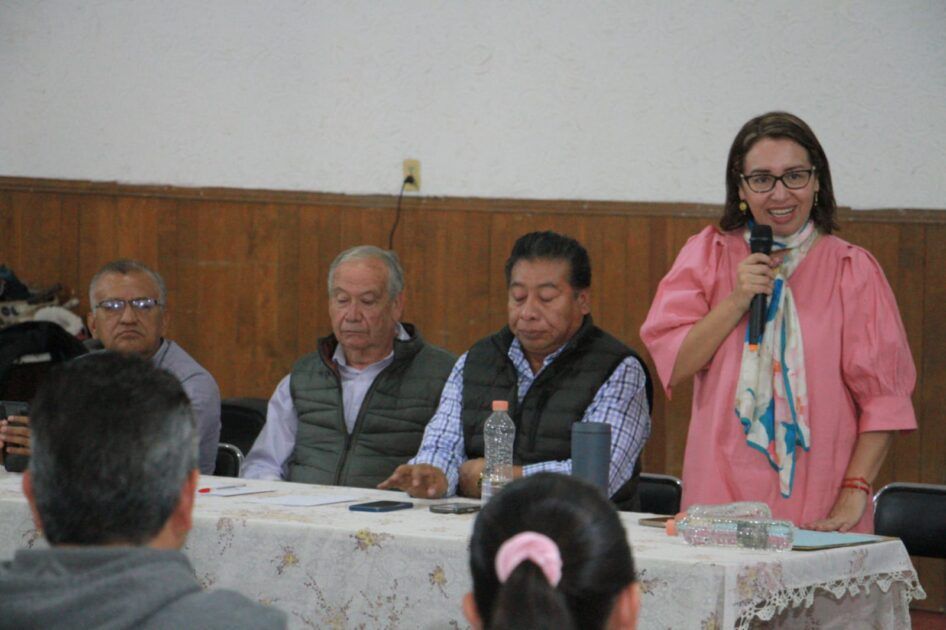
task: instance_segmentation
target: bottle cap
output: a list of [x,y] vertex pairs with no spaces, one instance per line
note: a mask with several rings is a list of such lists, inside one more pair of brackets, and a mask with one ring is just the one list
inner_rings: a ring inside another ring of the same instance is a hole
[[665,522],[665,531],[667,535],[672,536],[678,536],[678,530],[677,523],[675,519],[671,518]]
[[508,411],[509,406],[508,401],[502,400],[494,400],[492,403],[492,411]]

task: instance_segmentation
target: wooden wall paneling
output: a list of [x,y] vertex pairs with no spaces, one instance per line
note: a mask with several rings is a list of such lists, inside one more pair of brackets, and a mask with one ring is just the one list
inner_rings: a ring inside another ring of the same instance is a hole
[[117,198],[115,214],[118,256],[122,258],[130,258],[139,260],[148,265],[156,268],[158,246],[156,238],[158,218],[159,201],[152,198],[122,196]]
[[405,217],[409,232],[413,235],[413,244],[401,245],[399,251],[408,281],[406,292],[408,319],[418,325],[424,338],[457,354],[464,352],[479,335],[486,334],[484,317],[489,298],[488,224],[481,215],[477,217],[467,212],[447,212],[428,208],[423,214],[415,213]]
[[504,268],[507,259],[516,240],[524,234],[537,229],[552,229],[537,227],[535,215],[531,213],[513,212],[500,212],[486,216],[489,223],[489,264],[488,277],[489,295],[488,308],[484,315],[489,324],[487,335],[497,330],[508,323],[507,309],[508,299]]
[[[30,279],[27,275],[26,262],[31,259],[23,253],[31,247],[24,223],[30,209],[30,202],[33,198],[33,194],[14,191],[9,191],[7,195],[8,201],[8,227],[10,238],[10,244],[4,251],[4,262],[11,267],[22,282],[29,283]],[[28,273],[33,274],[32,269]]]
[[[177,300],[176,289],[179,285],[178,276],[178,270],[181,265],[179,253],[178,222],[180,214],[180,201],[175,199],[160,198],[157,213],[158,219],[155,233],[156,247],[156,260],[157,268],[164,279],[169,291],[169,311],[172,315],[169,333],[171,337],[175,328],[174,315]],[[172,287],[176,288],[172,295],[171,291]]]
[[[404,272],[404,290],[403,321],[416,325],[425,340],[436,345],[443,346],[446,335],[445,308],[442,298],[446,291],[447,282],[460,283],[463,277],[451,277],[444,267],[448,260],[445,248],[446,232],[446,221],[440,212],[432,208],[419,213],[412,199],[403,205],[391,248],[397,253]],[[381,247],[387,248],[389,243],[385,242]]]
[[[473,343],[498,329],[506,321],[504,300],[497,313],[490,310],[492,287],[497,280],[489,253],[491,240],[489,220],[480,213],[459,213],[444,212],[443,216],[448,237],[443,260],[448,262],[448,269],[444,276],[447,282],[445,306],[448,313],[443,339],[445,346],[458,355],[467,350]],[[501,294],[505,298],[505,283],[500,270],[499,279]],[[462,285],[451,282],[454,277],[464,278]],[[437,261],[431,261],[432,268]]]
[[21,245],[18,249],[14,270],[20,280],[34,288],[48,287],[59,282],[63,263],[61,259],[61,197],[55,193],[29,192],[23,193],[19,192],[12,195],[12,204],[16,220]]
[[624,265],[627,271],[624,285],[626,314],[623,334],[623,338],[638,352],[647,357],[646,350],[640,338],[640,331],[650,307],[653,296],[652,266],[653,262],[652,250],[659,242],[651,239],[651,231],[655,218],[627,217],[624,221]]
[[15,261],[19,260],[19,239],[17,229],[18,224],[13,207],[12,200],[13,192],[6,190],[0,190],[0,264],[5,264],[9,267],[14,267]]
[[327,310],[327,275],[331,262],[344,249],[341,238],[341,220],[343,209],[329,206],[303,205],[300,209],[298,257],[297,261],[298,289],[296,294],[298,306],[298,317],[296,341],[296,356],[291,359],[286,367],[286,374],[296,359],[315,350],[316,339],[331,333],[331,324]]
[[79,251],[79,281],[81,285],[83,312],[87,313],[91,306],[87,303],[88,283],[102,265],[119,257],[119,236],[117,228],[117,196],[95,195],[76,195],[68,202],[70,210],[77,213],[79,225],[78,245]]
[[666,224],[659,219],[652,217],[626,217],[624,236],[624,266],[627,270],[625,285],[625,309],[624,340],[641,355],[647,366],[654,390],[654,402],[651,414],[651,434],[644,449],[642,465],[645,471],[670,474],[667,457],[667,446],[666,399],[651,358],[640,338],[640,329],[649,310],[655,285],[660,279],[655,277],[654,267],[656,262],[661,272],[665,271],[663,257],[659,262],[655,261],[655,252],[663,252],[662,241],[664,237],[662,229]]
[[[276,291],[269,306],[276,314],[273,344],[268,357],[270,374],[276,378],[271,387],[265,382],[257,384],[255,378],[235,384],[240,389],[234,392],[234,396],[254,396],[268,398],[281,378],[288,373],[297,356],[301,323],[300,304],[300,275],[299,261],[302,238],[301,231],[301,208],[295,205],[273,205],[276,214],[277,228],[275,236],[277,242],[276,267],[274,271],[276,278]],[[314,292],[316,288],[309,287]]]
[[[884,264],[884,270],[893,287],[917,372],[917,381],[912,399],[919,422],[924,416],[923,401],[922,393],[924,388],[923,372],[920,368],[924,359],[924,342],[923,312],[925,271],[924,267],[926,235],[923,226],[904,224],[898,225],[888,224],[888,232],[897,232],[897,247],[891,254],[890,265]],[[919,451],[923,426],[918,431],[897,435],[885,465],[886,476],[878,480],[877,487],[887,482],[921,478],[921,461],[916,455]]]
[[600,215],[588,218],[591,229],[585,231],[583,243],[589,251],[592,269],[591,310],[595,323],[603,329],[628,344],[633,345],[633,339],[628,336],[628,304],[630,299],[629,278],[634,272],[628,269],[626,261],[627,244],[626,227],[627,218],[619,216]]
[[[203,207],[215,204],[200,201],[188,200],[180,200],[176,208],[176,242],[177,264],[174,276],[175,285],[169,285],[169,310],[171,317],[168,335],[178,343],[200,363],[214,375],[220,386],[220,377],[208,357],[203,355],[199,342],[202,332],[199,324],[201,312],[200,291],[201,282],[199,266],[201,241],[200,226],[200,212]],[[217,326],[221,324],[208,318],[203,321]]]
[[62,283],[65,295],[79,299],[79,306],[73,310],[85,321],[85,314],[88,308],[88,279],[81,277],[79,267],[79,239],[80,219],[78,209],[74,203],[69,203],[66,196],[60,196],[61,210],[60,214],[59,247],[59,257],[60,265],[58,282]]
[[[394,210],[386,208],[382,209],[372,207],[360,208],[347,207],[340,210],[341,250],[364,244],[370,244],[383,248],[387,248],[389,236],[394,219]],[[402,238],[410,242],[413,238],[409,235],[400,234]],[[409,204],[405,201],[402,206],[402,223],[403,219],[404,208]],[[402,225],[397,229],[400,233]]]
[[256,204],[228,203],[217,202],[212,204],[203,204],[197,211],[198,232],[200,236],[195,254],[196,283],[192,300],[198,307],[189,323],[200,333],[187,350],[213,374],[225,396],[236,390],[242,378],[251,377],[259,378],[263,375],[247,367],[258,343],[255,314],[257,297],[260,291],[267,291],[268,287],[257,286],[261,279],[254,269],[262,263],[256,259],[250,243],[253,236],[253,218],[259,215],[259,208]]
[[[681,477],[681,466],[674,466],[670,456],[670,436],[668,428],[669,401],[666,396],[654,362],[642,341],[637,349],[647,364],[654,389],[654,401],[652,415],[652,432],[644,451],[643,469],[650,472],[670,474]],[[642,326],[660,281],[670,267],[672,261],[669,243],[669,220],[665,217],[649,217],[642,219],[634,217],[629,224],[641,230],[632,233],[634,240],[647,255],[647,300],[646,310],[640,322]]]
[[[946,236],[946,225],[925,226],[925,245],[922,311],[923,315],[922,340],[923,344],[922,361],[917,363],[922,385],[921,402],[917,409],[920,426],[918,433],[919,448],[908,456],[919,456],[920,468],[919,481],[946,485],[946,406],[943,399],[946,394],[946,364],[943,359],[946,354],[946,285],[943,278],[946,267],[946,252],[942,245]],[[919,558],[914,557],[913,561],[928,597],[925,601],[915,603],[915,607],[942,612],[946,606],[946,561],[939,559]]]
[[946,251],[942,244],[946,242],[946,225],[927,226],[926,246],[925,284],[923,350],[923,361],[920,368],[923,374],[921,434],[921,480],[929,483],[946,484],[946,398],[946,299],[946,283],[943,278],[946,267]]
[[280,212],[288,208],[272,204],[254,204],[240,209],[247,234],[247,257],[234,266],[240,271],[239,287],[234,288],[238,295],[235,338],[231,341],[237,351],[233,361],[238,373],[232,386],[235,392],[239,384],[255,379],[274,388],[285,373],[278,356],[291,354],[295,341],[292,337],[293,325],[284,332],[279,327],[282,310],[296,312],[289,305],[280,300],[279,280],[280,254]]
[[75,311],[86,323],[91,307],[88,296],[88,290],[91,276],[85,274],[85,269],[90,264],[82,248],[83,241],[82,230],[89,227],[88,221],[84,221],[80,195],[61,195],[62,209],[64,224],[70,224],[69,233],[73,235],[70,242],[63,240],[63,247],[69,251],[64,256],[70,260],[72,268],[68,270],[63,269],[63,283],[67,288],[70,294],[79,300],[79,304]]
[[897,302],[910,345],[910,349],[917,372],[916,388],[913,394],[913,407],[916,412],[920,429],[904,435],[898,435],[889,458],[893,461],[892,475],[894,481],[920,481],[923,477],[919,456],[921,439],[924,430],[934,420],[929,409],[924,408],[923,393],[926,387],[923,364],[926,359],[924,312],[926,272],[926,225],[900,225],[900,241]]

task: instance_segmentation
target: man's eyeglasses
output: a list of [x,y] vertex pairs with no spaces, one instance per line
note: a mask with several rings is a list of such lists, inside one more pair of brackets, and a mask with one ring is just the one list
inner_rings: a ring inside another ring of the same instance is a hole
[[145,313],[149,312],[156,307],[165,305],[156,299],[147,297],[141,297],[132,299],[127,301],[123,299],[112,299],[104,300],[95,305],[94,309],[100,309],[104,310],[106,314],[118,314],[125,310],[126,304],[130,304],[135,311]]
[[789,189],[800,189],[805,187],[809,182],[816,169],[814,167],[807,169],[799,169],[789,171],[780,176],[776,176],[762,173],[746,175],[740,175],[740,177],[754,193],[764,193],[769,192],[774,189],[776,182],[781,181],[784,186]]

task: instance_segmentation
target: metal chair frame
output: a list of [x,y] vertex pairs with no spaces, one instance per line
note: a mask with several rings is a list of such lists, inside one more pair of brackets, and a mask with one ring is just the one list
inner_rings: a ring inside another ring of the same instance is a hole
[[937,558],[946,558],[946,485],[916,483],[894,482],[883,487],[873,497],[875,510],[874,519],[876,534],[900,537],[910,555]]
[[[639,479],[638,491],[641,501],[641,511],[650,513],[663,514],[675,514],[679,512],[682,495],[682,483],[680,479],[672,475],[642,472]],[[666,497],[649,496],[648,488],[656,490],[663,495],[668,488],[675,494],[669,504]]]
[[[241,472],[244,459],[243,454],[239,448],[232,444],[219,442],[217,452],[217,461],[214,473],[216,476],[239,477]],[[220,471],[221,465],[221,456],[227,464],[227,468],[232,468],[234,460],[236,463],[236,474],[231,474],[230,470]]]

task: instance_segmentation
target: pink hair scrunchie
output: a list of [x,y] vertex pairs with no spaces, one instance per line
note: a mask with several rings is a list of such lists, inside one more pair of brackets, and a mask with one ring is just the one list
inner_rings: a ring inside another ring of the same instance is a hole
[[562,562],[559,549],[554,541],[542,534],[530,531],[520,533],[506,540],[498,550],[495,560],[495,569],[500,583],[504,583],[521,562],[527,559],[534,563],[541,569],[549,583],[553,588],[557,586],[561,578]]

